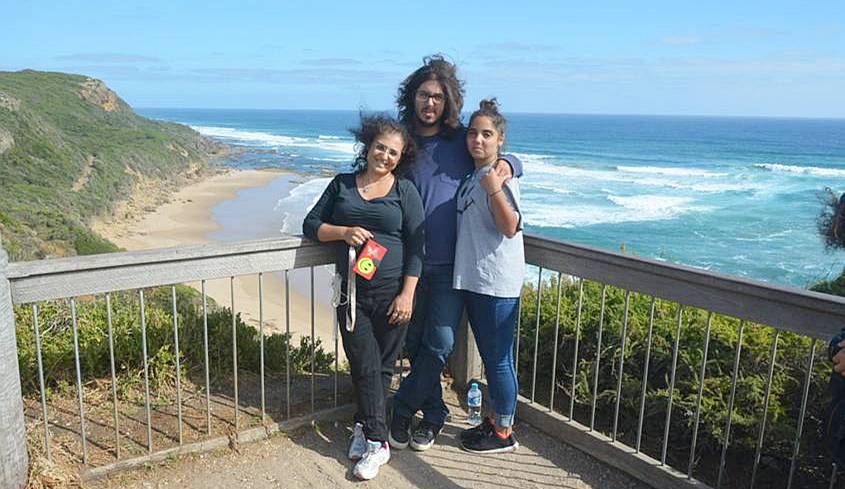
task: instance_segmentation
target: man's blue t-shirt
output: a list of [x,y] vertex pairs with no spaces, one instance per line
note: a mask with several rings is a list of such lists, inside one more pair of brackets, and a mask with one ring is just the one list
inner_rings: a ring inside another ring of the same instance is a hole
[[[451,137],[447,137],[441,133],[435,136],[416,138],[417,152],[415,160],[407,176],[417,188],[422,198],[425,215],[425,242],[424,271],[435,269],[451,268],[454,264],[455,248],[457,236],[457,217],[456,196],[458,187],[465,177],[474,171],[474,162],[466,147],[466,128],[461,128]],[[510,163],[515,177],[520,177],[523,172],[521,160],[511,155],[502,155]]]

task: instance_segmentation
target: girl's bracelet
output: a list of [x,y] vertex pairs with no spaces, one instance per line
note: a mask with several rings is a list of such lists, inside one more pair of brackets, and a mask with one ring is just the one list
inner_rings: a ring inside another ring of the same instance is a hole
[[500,189],[494,192],[488,194],[488,197],[492,197],[499,193],[501,193],[503,189],[501,187]]

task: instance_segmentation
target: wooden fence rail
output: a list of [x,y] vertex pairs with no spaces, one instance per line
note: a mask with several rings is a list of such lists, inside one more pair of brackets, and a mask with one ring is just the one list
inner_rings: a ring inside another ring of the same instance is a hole
[[[282,238],[36,261],[7,264],[6,254],[0,249],[0,468],[0,487],[23,487],[28,464],[12,306],[57,299],[316,266],[332,263],[336,255],[333,246],[311,242],[299,237]],[[525,236],[526,262],[549,270],[655,297],[826,341],[845,323],[845,299],[797,289],[769,284],[533,236]],[[670,482],[655,484],[661,487],[688,487],[695,482],[642,455],[576,423],[560,429],[561,416],[550,412],[544,419],[532,400],[521,399],[521,412],[530,422],[547,427],[557,435],[566,432],[566,440],[642,478]],[[477,376],[479,363],[470,339],[462,334],[452,370],[460,380]],[[614,457],[625,457],[626,463],[614,463]]]

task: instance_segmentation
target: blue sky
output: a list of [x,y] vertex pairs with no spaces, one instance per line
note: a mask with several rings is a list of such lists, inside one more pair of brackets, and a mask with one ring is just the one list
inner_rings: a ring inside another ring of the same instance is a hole
[[2,8],[5,18],[0,35],[0,70],[37,69],[81,73],[102,79],[135,107],[179,107],[301,109],[391,109],[397,85],[429,53],[442,52],[457,62],[467,83],[468,107],[484,96],[497,95],[510,112],[679,114],[823,117],[845,117],[845,5],[842,1],[786,2],[729,1],[601,2],[497,2],[493,1],[359,2],[346,1],[204,2],[171,0],[166,2],[8,1]]

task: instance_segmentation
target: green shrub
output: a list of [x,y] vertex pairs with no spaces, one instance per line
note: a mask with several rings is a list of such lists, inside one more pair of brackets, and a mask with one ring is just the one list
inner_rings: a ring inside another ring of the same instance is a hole
[[[561,290],[560,318],[556,320],[557,280],[553,277],[543,282],[539,328],[537,332],[537,286],[527,283],[522,295],[518,373],[521,393],[530,397],[533,377],[535,337],[538,333],[536,399],[546,405],[550,397],[552,364],[555,347],[555,323],[559,321],[556,376],[556,410],[569,414],[579,282],[563,282]],[[600,284],[585,281],[581,321],[578,370],[575,387],[576,420],[589,425],[595,371],[599,368],[599,381],[596,396],[596,428],[611,433],[616,397],[626,291],[607,286],[600,362],[596,362],[602,288]],[[780,333],[769,402],[764,455],[788,463],[791,455],[812,339],[791,333]],[[772,344],[776,333],[773,328],[745,323],[732,417],[730,439],[731,453],[740,458],[753,456],[757,444]],[[684,307],[681,323],[669,442],[669,462],[677,467],[686,468],[695,416],[708,312]],[[724,440],[736,347],[739,334],[739,320],[713,314],[697,444],[699,454],[719,454]],[[645,400],[644,433],[644,451],[659,458],[667,407],[678,309],[677,304],[656,300],[653,335]],[[626,444],[634,445],[640,408],[651,298],[633,292],[630,297],[620,401],[619,436]],[[825,349],[818,342],[804,431],[809,440],[819,439],[825,404],[824,398],[830,366],[819,353]],[[825,453],[820,443],[805,443],[802,449],[802,470],[824,470]],[[712,467],[711,457],[699,463]]]
[[[39,323],[42,339],[42,355],[46,381],[52,386],[76,383],[72,315],[69,301],[52,301],[39,304]],[[145,323],[149,374],[152,386],[165,387],[175,385],[175,356],[171,292],[169,288],[145,290]],[[143,351],[139,296],[137,292],[111,293],[112,324],[116,372],[123,378],[143,379]],[[104,299],[80,298],[76,302],[80,364],[84,381],[110,377],[107,307]],[[189,287],[177,286],[177,316],[179,328],[179,351],[183,374],[204,370],[205,362],[202,308],[199,294]],[[229,309],[216,306],[212,302],[209,308],[208,321],[209,369],[213,378],[221,378],[232,374],[232,315]],[[19,363],[24,394],[32,394],[38,392],[38,377],[32,306],[15,308]],[[310,372],[312,345],[315,350],[316,370],[320,372],[331,371],[335,355],[324,351],[319,338],[313,346],[309,338],[302,338],[299,345],[290,345],[291,373]],[[258,372],[260,368],[259,336],[255,328],[245,324],[237,314],[235,318],[237,337],[239,370]],[[286,366],[286,350],[291,337],[277,333],[265,336],[265,371],[284,373]]]
[[100,237],[90,230],[83,228],[75,228],[75,236],[73,244],[74,249],[77,255],[90,255],[120,251],[121,249],[109,241]]

